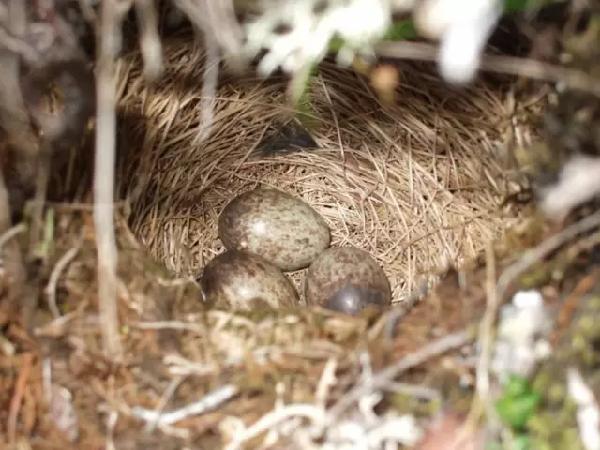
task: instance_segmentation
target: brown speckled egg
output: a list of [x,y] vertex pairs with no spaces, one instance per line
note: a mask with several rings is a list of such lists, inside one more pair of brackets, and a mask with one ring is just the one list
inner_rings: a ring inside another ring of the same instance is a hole
[[259,256],[242,251],[230,250],[214,258],[207,264],[203,271],[200,283],[205,302],[209,305],[244,310],[267,306],[275,308],[280,307],[291,307],[298,304],[298,295],[292,284],[279,269]]
[[307,272],[305,290],[308,305],[319,305],[326,308],[354,315],[368,307],[384,308],[391,304],[391,291],[388,279],[380,266],[367,252],[353,247],[328,248],[311,264]]
[[301,200],[279,190],[267,188],[259,188],[239,195],[225,207],[219,218],[218,229],[219,237],[227,249],[245,250],[261,256],[285,271],[297,270],[307,266],[330,244],[330,234],[329,229],[323,218],[312,208]]

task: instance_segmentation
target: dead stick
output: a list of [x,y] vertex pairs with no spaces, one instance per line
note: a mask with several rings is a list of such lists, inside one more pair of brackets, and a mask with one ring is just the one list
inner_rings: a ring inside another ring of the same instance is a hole
[[352,404],[363,396],[368,394],[375,389],[382,389],[399,375],[405,371],[417,366],[432,358],[462,346],[469,342],[473,337],[471,330],[466,330],[447,335],[430,343],[416,352],[407,355],[394,364],[384,369],[375,375],[368,385],[360,384],[339,400],[328,412],[329,419],[332,421],[349,408]]
[[[518,76],[544,81],[555,82],[562,82],[570,88],[592,93],[596,96],[600,96],[600,80],[596,77],[591,76],[583,71],[572,68],[558,66],[528,58],[524,58],[502,55],[494,55],[484,54],[481,59],[480,68],[481,70]],[[389,58],[428,61],[438,61],[438,50],[434,45],[418,42],[394,42],[384,41],[375,48],[378,55]]]
[[551,253],[579,235],[591,231],[600,226],[600,210],[569,226],[560,232],[543,241],[540,245],[523,253],[520,259],[510,266],[505,269],[499,279],[496,286],[496,295],[497,301],[502,302],[509,286],[513,282],[524,273],[533,265],[540,262]]
[[122,353],[119,331],[117,300],[117,279],[116,275],[117,253],[114,226],[114,186],[116,131],[115,99],[116,95],[115,78],[115,55],[120,29],[120,21],[115,0],[103,0],[101,7],[101,19],[99,33],[99,51],[97,59],[98,72],[96,81],[97,109],[96,148],[94,182],[94,218],[98,256],[98,289],[100,322],[105,354],[112,358],[119,359]]
[[8,292],[8,303],[11,309],[17,310],[21,307],[31,303],[26,286],[27,284],[27,275],[20,246],[17,242],[13,242],[12,238],[26,229],[22,224],[11,228],[11,223],[8,191],[6,187],[2,170],[0,170],[0,260],[4,260],[6,268],[10,281],[10,288]]
[[22,355],[22,364],[20,372],[15,385],[13,397],[11,399],[7,424],[7,431],[9,442],[14,442],[16,437],[17,425],[17,421],[22,401],[24,396],[26,384],[29,378],[32,366],[33,356],[31,353],[26,353]]

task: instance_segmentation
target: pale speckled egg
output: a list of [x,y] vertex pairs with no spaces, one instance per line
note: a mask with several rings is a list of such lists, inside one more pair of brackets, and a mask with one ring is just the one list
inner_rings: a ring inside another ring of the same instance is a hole
[[206,265],[201,276],[200,283],[204,300],[208,305],[239,310],[246,310],[268,306],[273,308],[284,307],[292,307],[298,305],[298,294],[290,281],[278,268],[259,256],[243,251],[229,250],[215,258]]
[[328,248],[311,264],[307,272],[305,287],[306,300],[308,305],[319,305],[326,308],[352,315],[356,315],[367,307],[384,308],[391,304],[391,289],[388,279],[379,264],[366,252],[360,249],[352,247]]
[[261,256],[285,271],[292,271],[307,267],[330,244],[330,231],[323,218],[312,208],[300,199],[279,190],[268,188],[259,188],[242,194],[229,203],[220,214],[218,226],[219,237],[226,248],[231,249],[245,250]]

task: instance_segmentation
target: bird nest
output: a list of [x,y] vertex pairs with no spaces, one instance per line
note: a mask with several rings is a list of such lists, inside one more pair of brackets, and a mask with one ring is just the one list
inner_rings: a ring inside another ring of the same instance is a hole
[[[460,264],[476,255],[486,243],[498,237],[511,222],[499,207],[506,188],[506,176],[502,166],[503,132],[510,124],[502,84],[482,82],[470,88],[451,90],[436,77],[430,67],[408,64],[401,67],[396,103],[390,105],[380,102],[364,76],[324,63],[309,85],[310,132],[318,148],[286,152],[259,152],[260,146],[267,136],[289,121],[293,114],[285,100],[285,79],[258,80],[248,77],[221,77],[212,109],[213,121],[208,136],[201,140],[202,127],[200,110],[202,78],[205,56],[199,45],[188,39],[175,39],[165,42],[165,75],[154,85],[144,81],[140,54],[132,54],[121,61],[119,110],[123,125],[121,146],[125,152],[122,187],[131,201],[130,227],[142,243],[177,276],[197,276],[204,265],[223,249],[217,235],[217,219],[224,206],[236,195],[258,186],[275,187],[302,198],[324,217],[331,230],[333,246],[352,245],[367,251],[381,264],[390,280],[395,303],[403,300],[440,268]],[[291,276],[299,287],[303,274],[298,273]]]

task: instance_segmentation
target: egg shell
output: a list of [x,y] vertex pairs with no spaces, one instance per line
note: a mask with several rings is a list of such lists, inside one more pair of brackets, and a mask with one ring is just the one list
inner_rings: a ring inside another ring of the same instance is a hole
[[279,190],[268,188],[259,188],[242,194],[229,203],[220,214],[218,226],[219,237],[226,248],[231,249],[245,250],[261,256],[285,271],[292,271],[307,267],[330,244],[330,231],[324,219],[312,208],[300,199]]
[[216,257],[204,267],[200,283],[205,302],[210,306],[225,307],[237,310],[246,310],[268,306],[273,308],[282,307],[292,307],[298,305],[298,294],[289,280],[278,268],[259,256],[242,251],[230,250]]
[[323,307],[352,315],[356,315],[368,307],[383,308],[391,304],[391,289],[388,279],[379,264],[365,251],[352,247],[328,248],[311,264],[307,272],[305,287],[306,298],[308,305],[319,305]]

